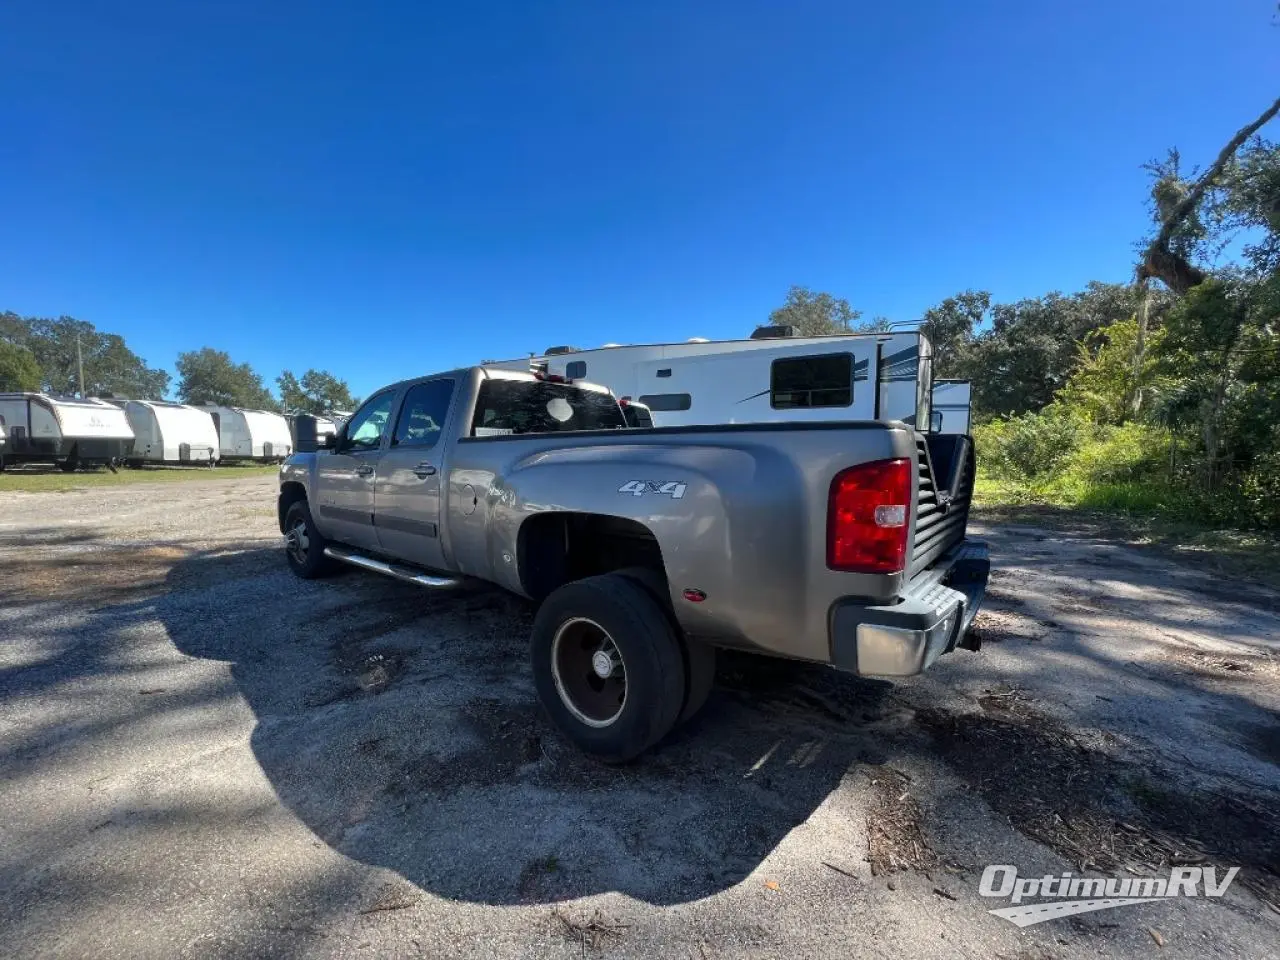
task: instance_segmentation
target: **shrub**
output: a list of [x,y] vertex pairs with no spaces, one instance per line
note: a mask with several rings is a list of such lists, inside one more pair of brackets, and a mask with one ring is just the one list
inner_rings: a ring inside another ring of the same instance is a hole
[[1129,483],[1145,479],[1159,480],[1169,451],[1170,435],[1164,430],[1133,422],[1120,426],[1097,426],[1085,428],[1075,448],[1061,461],[1061,473],[1065,477],[1091,484]]
[[1264,528],[1280,529],[1280,450],[1273,450],[1256,458],[1250,470],[1242,475],[1239,482],[1238,495],[1242,511],[1248,519],[1249,525]]
[[975,427],[973,432],[977,449],[986,470],[993,477],[1034,481],[1055,474],[1063,461],[1074,452],[1087,425],[1060,407],[1051,406],[1040,412],[999,419]]

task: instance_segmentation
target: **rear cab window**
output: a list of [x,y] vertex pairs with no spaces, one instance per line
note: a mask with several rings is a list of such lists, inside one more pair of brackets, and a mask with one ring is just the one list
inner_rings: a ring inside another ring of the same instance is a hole
[[525,380],[487,379],[480,385],[471,432],[472,437],[484,437],[626,428],[623,414],[615,398],[610,393],[592,391],[561,383]]

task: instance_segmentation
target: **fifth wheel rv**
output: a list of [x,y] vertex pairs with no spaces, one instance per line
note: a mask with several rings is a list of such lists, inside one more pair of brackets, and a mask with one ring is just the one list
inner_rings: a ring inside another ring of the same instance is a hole
[[622,398],[646,405],[658,427],[787,421],[898,420],[927,432],[930,428],[931,346],[918,331],[819,337],[793,337],[789,326],[758,328],[752,339],[729,341],[695,340],[683,343],[608,346],[596,349],[550,348],[543,357],[486,364],[506,369],[538,370],[549,376],[601,384]]
[[938,432],[965,435],[970,434],[971,420],[971,380],[944,379],[934,381],[932,396],[933,417],[938,425]]
[[80,399],[37,393],[0,393],[0,413],[6,424],[7,440],[4,455],[5,463],[33,462],[54,463],[68,473],[80,466],[113,465],[130,457],[135,437],[123,410],[111,403],[96,398]]

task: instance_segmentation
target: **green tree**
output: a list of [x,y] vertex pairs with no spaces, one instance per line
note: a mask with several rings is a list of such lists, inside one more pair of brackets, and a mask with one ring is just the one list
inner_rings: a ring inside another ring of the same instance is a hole
[[[1209,471],[1209,484],[1232,446],[1244,446],[1243,452],[1251,456],[1262,447],[1266,433],[1238,436],[1241,443],[1233,444],[1229,425],[1250,405],[1243,401],[1247,393],[1246,366],[1252,366],[1254,376],[1261,374],[1274,397],[1276,385],[1273,355],[1280,347],[1268,323],[1280,305],[1280,281],[1252,282],[1239,272],[1221,272],[1192,288],[1168,315],[1157,361],[1161,371],[1179,386],[1169,420],[1198,424]],[[1263,398],[1253,397],[1255,405]]]
[[1219,188],[1212,192],[1206,202],[1205,218],[1216,240],[1215,247],[1220,249],[1238,238],[1243,239],[1242,250],[1245,261],[1259,279],[1280,272],[1280,145],[1256,136],[1225,170]]
[[308,369],[300,379],[286,369],[276,380],[284,410],[291,413],[327,414],[335,410],[353,410],[359,402],[351,395],[348,383],[325,370]]
[[0,340],[0,391],[38,391],[41,387],[41,371],[34,355],[30,350],[23,346]]
[[90,395],[108,394],[145,399],[158,399],[165,395],[171,377],[166,371],[148,367],[143,359],[135,354],[120,335],[101,332],[91,323],[66,316],[55,318],[24,318],[12,313],[0,314],[0,338],[26,348],[33,354],[41,372],[41,388],[56,394],[75,394],[80,392],[80,365],[82,360],[85,392]]
[[925,312],[919,329],[929,340],[933,350],[933,375],[937,378],[951,378],[964,376],[967,372],[966,363],[970,349],[979,327],[990,308],[990,294],[985,291],[967,290],[943,301]]
[[977,336],[971,344],[960,372],[973,380],[974,410],[983,415],[1015,415],[1045,408],[1067,383],[1081,357],[1076,343],[1089,333],[1134,314],[1141,294],[1131,286],[1093,282],[1082,292],[1068,296],[1057,292],[1008,304],[997,304],[991,308],[992,326]]
[[177,367],[180,377],[177,390],[180,401],[188,403],[200,403],[205,402],[256,409],[278,410],[279,404],[264,385],[261,376],[254,371],[248,363],[235,364],[226,352],[206,347],[196,351],[180,353],[177,359]]
[[1160,396],[1166,394],[1170,382],[1158,376],[1156,357],[1165,331],[1159,328],[1148,335],[1148,352],[1136,368],[1134,364],[1138,327],[1136,317],[1130,317],[1086,334],[1077,344],[1077,366],[1068,383],[1058,395],[1057,402],[1098,424],[1123,424],[1133,415],[1133,397],[1138,390],[1149,390]]
[[1145,241],[1136,276],[1139,286],[1145,286],[1150,279],[1158,279],[1180,296],[1205,280],[1209,274],[1204,268],[1191,262],[1192,257],[1203,254],[1206,233],[1201,210],[1215,206],[1215,194],[1231,193],[1230,170],[1240,167],[1237,152],[1254,138],[1260,129],[1280,113],[1280,99],[1276,99],[1263,113],[1237,132],[1220,151],[1214,161],[1204,173],[1193,180],[1183,177],[1180,168],[1180,156],[1172,150],[1166,160],[1150,164],[1146,167],[1153,174],[1152,211],[1157,230],[1154,235]]
[[29,326],[26,319],[11,311],[2,311],[0,315],[0,340],[25,346],[26,341],[30,334]]
[[797,335],[805,337],[848,334],[858,332],[854,325],[861,316],[861,312],[851,308],[848,301],[825,292],[816,293],[802,286],[791,286],[784,305],[772,311],[769,316],[769,323],[775,325],[790,325],[795,327]]

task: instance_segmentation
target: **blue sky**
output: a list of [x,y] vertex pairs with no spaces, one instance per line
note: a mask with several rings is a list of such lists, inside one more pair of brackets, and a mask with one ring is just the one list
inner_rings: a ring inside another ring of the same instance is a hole
[[1190,162],[1207,163],[1227,137],[1275,97],[1280,33],[1270,0],[1078,0],[1070,5],[1009,2],[614,2],[368,3],[133,0],[122,4],[6,0],[0,21],[0,308],[41,315],[71,314],[121,334],[151,364],[172,370],[177,351],[213,345],[273,380],[281,368],[329,367],[362,393],[400,377],[564,343],[640,342],[747,335],[795,282],[844,296],[867,314],[907,320],[957,289],[986,287],[1001,301],[1127,277],[1145,220],[1142,163],[1176,144]]

